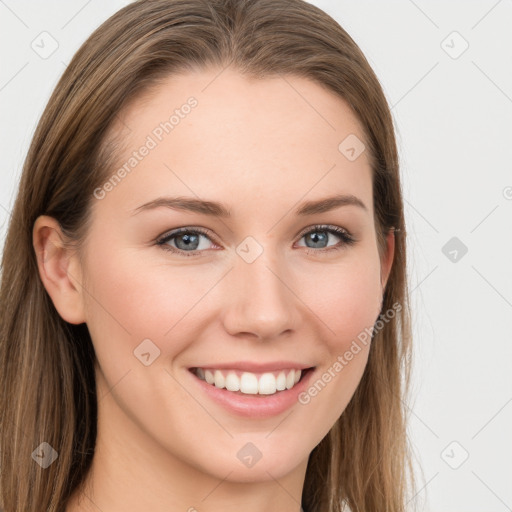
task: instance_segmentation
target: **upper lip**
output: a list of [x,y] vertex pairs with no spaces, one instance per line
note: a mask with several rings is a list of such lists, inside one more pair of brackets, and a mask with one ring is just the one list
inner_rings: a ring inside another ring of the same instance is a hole
[[298,369],[302,370],[310,368],[314,366],[292,361],[277,361],[264,363],[251,361],[235,361],[237,362],[211,364],[205,365],[198,365],[193,368],[228,370],[229,369],[238,370],[257,373],[274,371],[284,369]]

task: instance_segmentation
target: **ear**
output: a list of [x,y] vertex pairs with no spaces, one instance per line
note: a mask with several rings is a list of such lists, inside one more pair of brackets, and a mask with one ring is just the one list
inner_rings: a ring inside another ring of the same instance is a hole
[[386,237],[386,248],[384,253],[381,259],[381,280],[382,290],[384,294],[384,292],[389,276],[394,258],[395,246],[395,240],[394,229],[390,229]]
[[55,307],[62,318],[72,324],[80,324],[85,322],[82,286],[82,273],[77,256],[64,244],[65,238],[57,220],[43,214],[36,219],[33,229],[33,244],[36,255],[39,273],[44,286],[50,296]]

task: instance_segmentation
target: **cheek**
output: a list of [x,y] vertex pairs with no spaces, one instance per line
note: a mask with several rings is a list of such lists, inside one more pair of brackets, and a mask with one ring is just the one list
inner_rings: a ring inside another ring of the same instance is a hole
[[310,289],[316,290],[307,294],[304,287],[304,296],[308,297],[307,302],[326,328],[321,331],[326,334],[321,338],[325,356],[314,380],[299,401],[308,412],[314,431],[320,433],[319,441],[324,436],[344,411],[359,384],[367,363],[371,340],[371,330],[379,314],[381,297],[380,268],[377,257],[368,252],[368,257],[361,257],[348,261],[334,271],[326,267],[317,273],[314,280],[315,287],[311,288],[313,281],[309,281]]
[[[124,351],[127,344],[133,350],[146,338],[154,340],[161,350],[179,352],[182,348],[173,333],[177,332],[190,321],[189,315],[194,306],[215,282],[212,276],[203,276],[196,274],[191,278],[192,274],[185,269],[161,264],[153,265],[129,251],[117,250],[110,252],[94,252],[94,256],[88,259],[88,273],[90,277],[90,291],[87,303],[87,312],[88,324],[97,331],[95,339],[108,341],[110,349],[118,348]],[[172,344],[168,342],[172,338]]]
[[[93,257],[88,259],[88,274],[90,278],[90,295],[87,302],[87,322],[101,371],[99,395],[107,397],[110,409],[115,411],[119,405],[140,427],[159,439],[167,438],[170,434],[176,438],[183,438],[183,433],[187,428],[186,410],[193,417],[205,413],[176,382],[172,363],[197,337],[193,335],[191,326],[196,325],[201,308],[199,301],[215,283],[216,276],[199,276],[195,273],[193,281],[183,268],[143,263],[142,259],[121,250],[109,252],[95,252]],[[150,364],[146,366],[138,357],[143,352],[149,352]],[[183,457],[186,458],[185,449],[192,450],[192,445],[183,445]],[[176,421],[176,411],[180,411],[180,420]],[[175,418],[175,423],[170,422],[168,418]]]
[[331,354],[346,350],[350,344],[364,329],[372,327],[380,312],[382,293],[380,281],[380,269],[378,258],[371,253],[366,256],[360,253],[355,257],[351,258],[336,267],[327,265],[323,268],[319,266],[318,272],[312,274],[307,280],[303,280],[302,297],[326,327],[326,337],[324,341],[327,345]]

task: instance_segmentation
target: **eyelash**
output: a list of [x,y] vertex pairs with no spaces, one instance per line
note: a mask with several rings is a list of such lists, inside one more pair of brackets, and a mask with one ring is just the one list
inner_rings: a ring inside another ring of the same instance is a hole
[[[357,242],[356,239],[346,230],[338,226],[324,225],[315,225],[300,234],[300,239],[307,235],[318,231],[331,233],[339,237],[342,241],[341,245],[320,249],[306,248],[305,251],[308,254],[340,250]],[[187,256],[198,256],[205,251],[200,250],[190,251],[185,251],[167,245],[167,242],[184,233],[201,234],[210,239],[209,232],[202,228],[195,228],[187,227],[177,229],[157,239],[156,244],[164,250],[175,253]]]

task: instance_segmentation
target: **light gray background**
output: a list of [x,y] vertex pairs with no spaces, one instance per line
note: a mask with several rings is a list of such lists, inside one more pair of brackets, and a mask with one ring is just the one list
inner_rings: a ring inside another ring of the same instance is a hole
[[[413,391],[409,401],[411,441],[417,458],[419,493],[410,500],[424,511],[501,512],[512,509],[512,138],[512,2],[508,0],[435,2],[404,0],[389,2],[345,0],[314,0],[314,4],[331,14],[359,44],[381,81],[393,111],[400,150],[409,242],[410,284],[414,315],[415,355]],[[33,131],[55,84],[79,46],[103,20],[129,2],[118,0],[19,1],[0,0],[0,163],[0,233],[2,245],[23,162]],[[53,54],[44,60],[30,46],[44,30],[50,33],[60,46]],[[453,236],[456,245],[443,248]],[[463,256],[460,243],[469,249]]]

